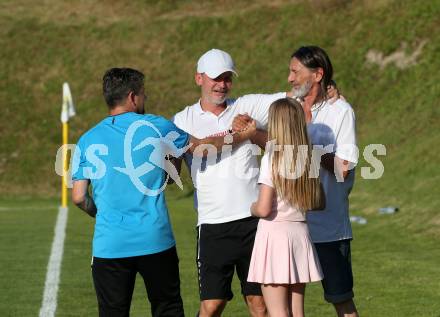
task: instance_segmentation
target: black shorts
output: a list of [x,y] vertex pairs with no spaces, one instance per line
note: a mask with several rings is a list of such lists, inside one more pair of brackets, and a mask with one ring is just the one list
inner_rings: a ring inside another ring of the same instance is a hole
[[322,283],[324,290],[324,297],[326,301],[335,304],[344,302],[353,298],[354,297],[353,288],[353,278],[351,261],[350,240],[342,240],[338,241],[314,244],[317,252],[324,276]]
[[171,317],[184,316],[183,305],[180,293],[180,284],[178,263],[178,259],[175,246],[165,251],[149,255],[124,258],[107,259],[94,257],[92,264],[92,274],[99,307],[99,316],[103,316],[122,317],[129,316],[131,301],[135,283],[136,275],[139,272],[143,278],[149,300],[151,304],[151,315],[155,317]]
[[230,222],[217,224],[203,224],[198,227],[197,259],[199,283],[200,300],[217,299],[231,300],[233,297],[231,286],[234,270],[236,270],[241,283],[241,288],[243,296],[254,295],[262,296],[260,284],[247,282],[247,278],[252,251],[259,218],[249,217]]

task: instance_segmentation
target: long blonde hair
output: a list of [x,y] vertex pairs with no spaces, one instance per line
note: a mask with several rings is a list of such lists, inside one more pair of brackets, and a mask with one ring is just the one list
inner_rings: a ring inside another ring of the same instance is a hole
[[270,106],[268,124],[268,138],[275,144],[270,151],[270,156],[272,164],[272,173],[273,183],[277,193],[278,197],[292,205],[303,211],[314,209],[322,209],[325,204],[324,198],[318,175],[311,177],[311,167],[316,169],[316,166],[312,166],[312,148],[308,137],[304,112],[301,105],[296,100],[289,98],[284,98],[276,101]]

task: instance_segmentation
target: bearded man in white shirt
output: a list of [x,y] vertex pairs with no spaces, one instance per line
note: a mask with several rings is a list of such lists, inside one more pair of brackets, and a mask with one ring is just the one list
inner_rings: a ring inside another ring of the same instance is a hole
[[334,305],[338,316],[353,317],[359,316],[353,301],[353,279],[351,261],[350,243],[352,239],[352,231],[349,216],[349,206],[348,197],[354,184],[354,167],[358,161],[358,150],[356,145],[355,124],[355,118],[353,109],[346,101],[339,99],[332,103],[328,100],[327,87],[331,82],[333,74],[331,61],[324,50],[315,46],[301,47],[292,54],[290,64],[290,71],[288,80],[292,85],[292,92],[295,98],[301,99],[308,123],[308,130],[311,142],[314,146],[318,145],[323,147],[326,153],[321,157],[321,166],[319,175],[323,186],[326,198],[326,208],[321,211],[314,211],[306,213],[311,236],[316,248],[324,275],[322,283],[324,290],[324,298]]

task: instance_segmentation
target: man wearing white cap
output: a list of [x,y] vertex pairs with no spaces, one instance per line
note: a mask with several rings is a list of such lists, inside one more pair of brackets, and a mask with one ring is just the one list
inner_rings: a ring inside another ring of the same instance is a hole
[[[235,269],[241,282],[241,290],[249,309],[251,316],[265,316],[266,311],[259,284],[246,282],[258,219],[251,216],[250,205],[257,199],[258,157],[259,152],[252,143],[264,146],[266,139],[265,131],[257,131],[254,137],[228,150],[223,150],[221,155],[212,155],[202,161],[193,159],[191,155],[185,155],[185,161],[190,169],[195,191],[195,207],[198,213],[198,242],[197,259],[201,305],[200,316],[220,316],[228,300],[232,300],[231,282]],[[198,62],[195,77],[196,84],[201,87],[201,97],[199,101],[176,114],[173,120],[179,128],[198,138],[227,135],[231,132],[233,119],[238,115],[246,113],[256,121],[258,129],[265,130],[267,123],[269,106],[275,100],[286,97],[286,92],[266,95],[260,94],[247,95],[236,99],[226,98],[232,87],[233,74],[237,75],[232,58],[228,53],[213,48],[201,56]]]

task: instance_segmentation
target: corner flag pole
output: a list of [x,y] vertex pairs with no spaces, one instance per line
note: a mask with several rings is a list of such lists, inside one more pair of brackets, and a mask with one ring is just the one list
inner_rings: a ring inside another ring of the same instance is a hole
[[61,207],[67,207],[68,194],[67,187],[67,175],[68,167],[67,154],[68,134],[68,124],[69,118],[74,116],[76,114],[70,89],[68,83],[63,83],[63,99],[61,116],[62,128],[63,158],[63,166],[62,187]]
[[[67,187],[67,183],[66,179],[67,167],[68,162],[67,161],[67,151],[66,147],[64,147],[63,148],[63,156],[62,154],[63,160],[63,169],[62,184],[61,207],[67,207],[67,194],[68,196]],[[66,123],[62,123],[62,141],[63,146],[64,146],[69,143],[68,142],[68,122],[64,122]]]
[[64,249],[65,231],[68,217],[67,196],[67,180],[68,166],[67,157],[68,131],[68,122],[69,118],[75,115],[75,111],[69,85],[65,82],[63,85],[63,99],[61,115],[62,129],[63,152],[62,153],[63,165],[62,188],[62,201],[60,206],[55,226],[53,242],[52,243],[51,252],[48,263],[44,290],[42,302],[39,314],[39,317],[55,317],[57,306],[57,297],[59,285],[62,258]]

